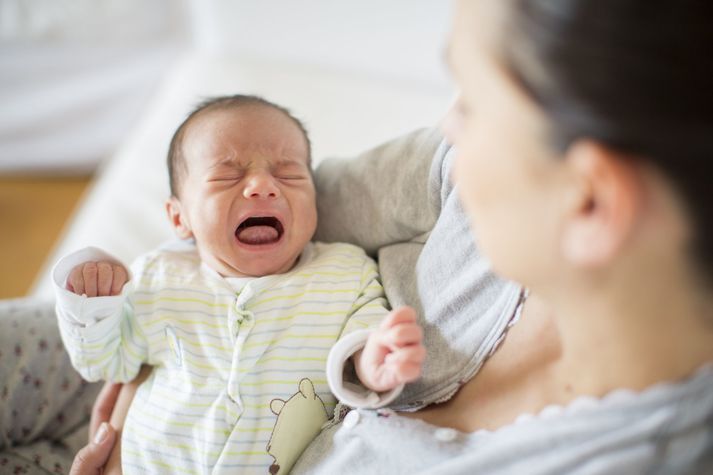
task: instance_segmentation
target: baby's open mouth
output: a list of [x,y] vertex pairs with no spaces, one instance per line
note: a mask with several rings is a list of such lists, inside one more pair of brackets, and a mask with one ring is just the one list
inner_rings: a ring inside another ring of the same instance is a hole
[[238,227],[235,232],[236,238],[242,243],[250,245],[259,245],[270,244],[278,241],[281,237],[284,231],[282,224],[277,218],[269,216],[263,217],[251,217],[244,220]]

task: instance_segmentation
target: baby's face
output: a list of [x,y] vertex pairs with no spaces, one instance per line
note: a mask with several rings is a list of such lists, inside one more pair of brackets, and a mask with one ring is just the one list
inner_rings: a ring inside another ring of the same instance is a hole
[[172,219],[180,238],[194,237],[202,260],[223,276],[260,276],[285,272],[291,269],[314,233],[317,221],[314,183],[309,168],[307,143],[300,129],[280,111],[261,105],[210,111],[196,117],[185,132],[182,148],[187,168],[180,181],[180,198],[172,198],[168,206],[171,215],[171,205],[180,211]]

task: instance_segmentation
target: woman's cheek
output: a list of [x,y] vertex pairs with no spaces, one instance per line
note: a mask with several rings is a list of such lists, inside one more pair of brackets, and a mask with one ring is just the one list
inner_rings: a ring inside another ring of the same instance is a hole
[[482,199],[483,185],[480,184],[477,168],[473,162],[473,157],[469,156],[467,151],[457,151],[454,165],[452,169],[452,180],[457,186],[460,199],[465,209],[473,220],[478,213]]
[[447,114],[441,123],[441,129],[448,143],[451,144],[457,145],[459,141],[459,138],[462,127],[462,123],[458,113],[452,107]]

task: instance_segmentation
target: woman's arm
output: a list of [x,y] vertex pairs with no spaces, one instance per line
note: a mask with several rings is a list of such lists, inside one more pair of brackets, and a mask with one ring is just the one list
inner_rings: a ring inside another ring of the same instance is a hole
[[108,460],[103,473],[106,475],[117,475],[122,473],[121,468],[121,435],[128,411],[137,389],[140,384],[146,380],[151,373],[152,367],[143,365],[137,377],[132,381],[122,385],[117,389],[118,385],[114,385],[113,389],[109,384],[102,391],[96,401],[92,415],[91,428],[98,427],[102,421],[97,418],[110,416],[109,421],[111,426],[117,431],[116,443]]
[[428,184],[432,160],[443,137],[436,128],[418,130],[393,140],[350,159],[327,159],[316,170],[315,177],[318,199],[319,220],[316,240],[331,242],[350,242],[363,248],[373,257],[379,248],[391,244],[408,241],[429,231],[433,226],[440,210],[434,207]]

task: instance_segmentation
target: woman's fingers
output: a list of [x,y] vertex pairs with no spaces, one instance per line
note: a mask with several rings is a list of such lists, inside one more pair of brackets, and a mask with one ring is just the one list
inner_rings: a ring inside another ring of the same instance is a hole
[[76,455],[70,470],[70,475],[89,475],[100,474],[109,457],[116,440],[116,434],[114,430],[107,422],[100,426],[90,444],[81,449]]
[[93,406],[90,421],[89,441],[91,441],[95,436],[97,430],[102,423],[109,421],[114,408],[122,386],[122,384],[106,382],[97,397]]

